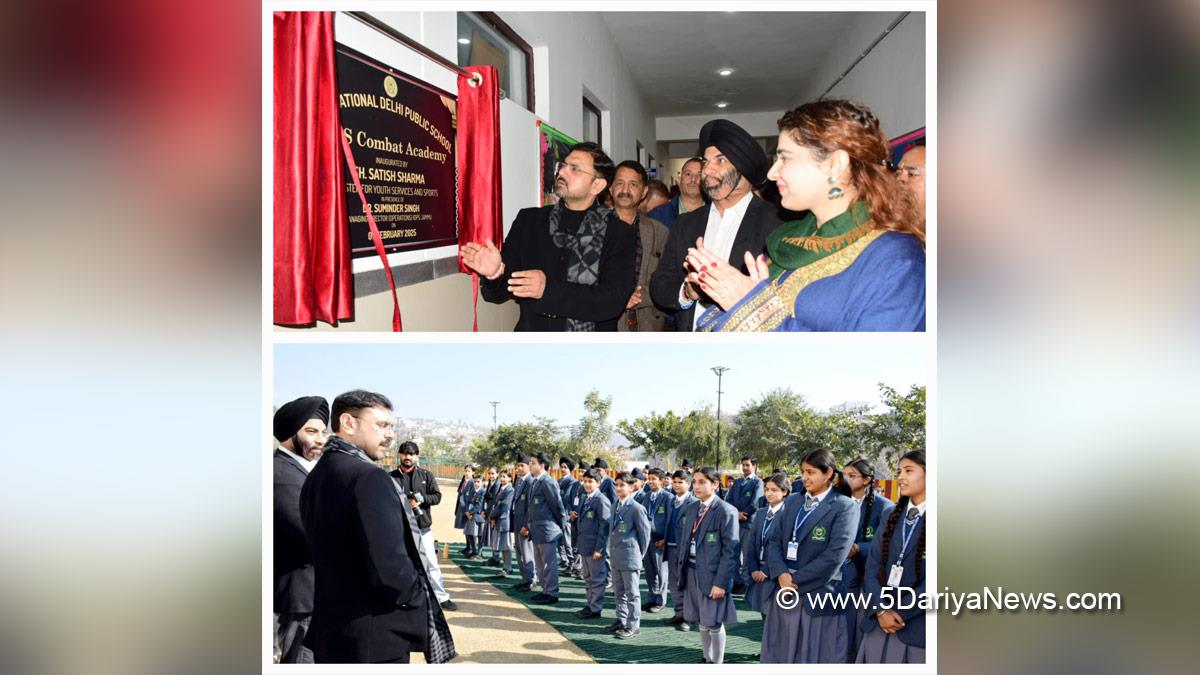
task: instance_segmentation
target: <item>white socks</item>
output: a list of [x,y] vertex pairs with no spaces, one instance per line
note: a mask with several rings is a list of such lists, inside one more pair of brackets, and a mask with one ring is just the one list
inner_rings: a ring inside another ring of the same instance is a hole
[[724,652],[726,645],[726,632],[723,624],[715,628],[700,626],[702,650],[703,656],[711,663],[718,664],[723,663]]

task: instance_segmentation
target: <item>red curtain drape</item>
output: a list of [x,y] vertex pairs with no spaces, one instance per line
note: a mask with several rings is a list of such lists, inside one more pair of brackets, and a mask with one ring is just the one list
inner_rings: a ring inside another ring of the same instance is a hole
[[[502,222],[499,103],[499,89],[496,69],[491,66],[471,66],[464,69],[482,76],[482,83],[474,87],[465,76],[458,77],[457,144],[459,247],[471,242],[493,241],[498,247],[502,244]],[[477,307],[479,278],[465,266],[460,258],[459,263],[460,271],[473,275],[474,301]],[[477,318],[474,327],[477,331]]]
[[333,46],[333,17],[331,12],[274,12],[274,191],[274,233],[273,237],[274,323],[285,325],[309,325],[319,320],[336,326],[339,321],[353,318],[354,298],[345,198]]

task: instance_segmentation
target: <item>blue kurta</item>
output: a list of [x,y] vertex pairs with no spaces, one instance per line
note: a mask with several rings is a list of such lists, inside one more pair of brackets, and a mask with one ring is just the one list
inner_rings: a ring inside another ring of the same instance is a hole
[[[912,235],[889,231],[879,234],[843,269],[837,263],[840,255],[846,261],[853,255],[852,251],[839,252],[804,267],[787,271],[776,280],[764,280],[726,313],[714,308],[699,321],[699,330],[841,331],[846,332],[886,331],[923,331],[925,327],[925,253],[919,241]],[[746,320],[746,314],[762,303],[768,293],[788,297],[781,290],[815,273],[818,266],[839,271],[808,282],[795,296],[791,304],[791,313],[780,321],[766,320],[769,310],[758,312],[765,320]],[[740,312],[738,327],[724,328]]]

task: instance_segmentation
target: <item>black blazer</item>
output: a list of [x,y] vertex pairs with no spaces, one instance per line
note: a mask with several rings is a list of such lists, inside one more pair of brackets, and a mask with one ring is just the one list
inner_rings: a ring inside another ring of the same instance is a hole
[[327,450],[309,475],[300,493],[300,508],[313,559],[316,583],[313,614],[306,642],[318,663],[390,662],[412,651],[424,650],[428,638],[428,622],[422,564],[417,543],[391,477],[381,468],[341,453]]
[[[683,311],[678,302],[680,288],[686,276],[684,265],[688,248],[694,247],[697,239],[704,235],[712,203],[698,209],[682,214],[671,228],[664,252],[657,268],[651,277],[650,288],[652,299],[660,308],[676,312],[676,331],[691,331],[696,304]],[[748,251],[756,256],[765,252],[766,237],[782,223],[775,206],[753,195],[738,229],[728,261],[744,273],[748,272],[744,263],[744,253]]]
[[273,486],[274,524],[273,543],[274,593],[273,612],[278,613],[311,613],[313,608],[314,576],[312,561],[300,513],[300,492],[308,474],[286,449],[276,449],[273,458]]
[[[599,267],[599,280],[595,285],[589,286],[567,282],[567,253],[555,246],[549,232],[549,217],[552,206],[523,209],[519,212],[503,244],[502,256],[506,269],[506,273],[492,282],[480,276],[481,293],[488,302],[501,303],[513,298],[520,305],[520,316],[515,331],[564,331],[567,317],[596,322],[598,331],[614,331],[636,285],[636,249],[638,234],[636,229],[612,214],[605,232]],[[508,277],[513,271],[540,269],[546,274],[546,287],[541,299],[516,299],[507,290]]]
[[432,524],[432,507],[440,503],[442,496],[436,477],[430,472],[417,465],[411,474],[405,474],[399,467],[391,472],[391,476],[395,479],[407,496],[411,497],[415,494],[420,494],[423,500],[414,511],[418,526],[422,529],[429,529]]

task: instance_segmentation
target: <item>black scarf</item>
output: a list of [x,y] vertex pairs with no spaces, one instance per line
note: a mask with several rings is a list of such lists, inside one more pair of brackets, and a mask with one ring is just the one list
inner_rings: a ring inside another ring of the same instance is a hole
[[[601,253],[609,217],[613,211],[594,202],[585,214],[582,224],[576,233],[567,233],[559,229],[559,223],[566,207],[561,199],[553,205],[549,219],[550,234],[553,242],[557,248],[566,250],[568,266],[567,281],[583,285],[594,285],[598,283]],[[566,318],[567,331],[578,332],[595,330],[595,322]]]

